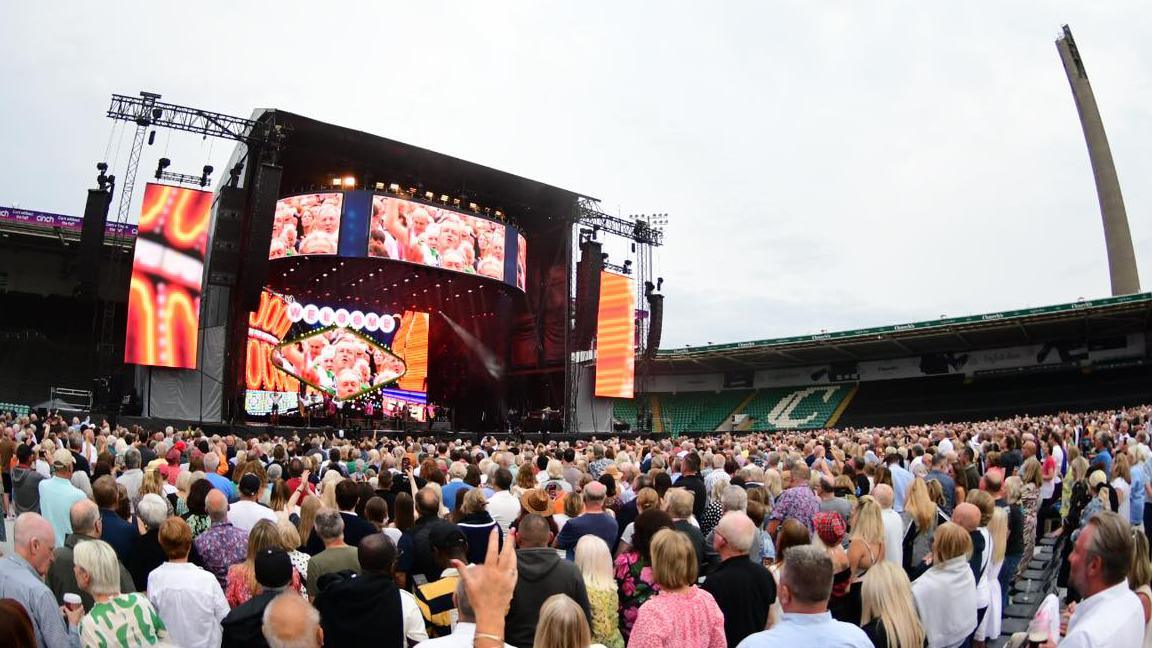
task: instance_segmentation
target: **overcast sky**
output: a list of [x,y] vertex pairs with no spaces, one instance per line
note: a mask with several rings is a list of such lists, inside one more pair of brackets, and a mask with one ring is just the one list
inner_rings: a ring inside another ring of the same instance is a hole
[[[0,204],[80,216],[97,160],[126,158],[130,132],[104,117],[110,93],[160,92],[167,101],[245,116],[257,107],[275,107],[428,148],[601,198],[607,211],[621,215],[667,211],[671,221],[656,269],[666,280],[665,348],[837,330],[1102,297],[1110,293],[1102,229],[1086,147],[1054,42],[1064,22],[1073,29],[1097,96],[1120,178],[1145,288],[1152,285],[1152,21],[1147,2],[924,3],[848,2],[320,2],[9,2],[0,19],[0,75],[6,86],[0,106]],[[163,132],[142,159],[142,181],[166,154],[175,170],[192,174],[208,161],[222,171],[231,146]]]

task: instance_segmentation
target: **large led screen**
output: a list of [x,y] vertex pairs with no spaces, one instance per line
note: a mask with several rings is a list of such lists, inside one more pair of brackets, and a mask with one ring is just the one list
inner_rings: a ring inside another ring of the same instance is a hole
[[377,195],[373,197],[368,249],[369,257],[394,259],[461,272],[486,276],[503,281],[505,277],[505,226],[500,223],[450,210],[389,196]]
[[277,201],[269,254],[270,259],[301,255],[335,255],[338,251],[340,226],[344,194],[338,192],[298,195]]
[[632,281],[629,277],[609,272],[601,272],[597,331],[597,345],[595,387],[595,395],[599,397],[633,398],[635,351],[634,346],[635,324],[635,298]]
[[526,273],[527,259],[526,240],[523,235],[517,234],[517,244],[516,287],[522,290],[526,290]]
[[212,200],[211,192],[148,183],[145,188],[135,247],[128,304],[124,361],[132,364],[178,368],[195,368],[197,363],[197,334],[203,271]]
[[250,314],[246,365],[247,409],[250,414],[265,414],[275,401],[281,411],[304,404],[319,403],[328,398],[340,403],[370,396],[386,407],[394,402],[403,405],[425,402],[428,367],[428,313],[407,311],[401,314],[386,314],[299,303],[290,298],[265,290],[258,310]]

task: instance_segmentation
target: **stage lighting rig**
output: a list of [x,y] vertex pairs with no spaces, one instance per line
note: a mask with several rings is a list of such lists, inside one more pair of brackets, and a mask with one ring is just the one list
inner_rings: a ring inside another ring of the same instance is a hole
[[357,179],[353,176],[345,176],[343,179],[343,185],[345,188],[352,189],[356,187],[357,183]]
[[234,188],[238,187],[239,181],[244,168],[244,162],[237,162],[229,171],[229,180],[228,185]]
[[154,175],[156,180],[161,180],[163,175],[165,171],[171,164],[170,159],[166,158],[160,158]]
[[199,184],[202,188],[208,185],[210,175],[214,172],[214,167],[211,165],[205,165],[202,169],[202,173]]
[[101,162],[96,165],[98,171],[97,182],[99,190],[111,192],[115,187],[115,176],[106,174],[108,167],[107,163]]

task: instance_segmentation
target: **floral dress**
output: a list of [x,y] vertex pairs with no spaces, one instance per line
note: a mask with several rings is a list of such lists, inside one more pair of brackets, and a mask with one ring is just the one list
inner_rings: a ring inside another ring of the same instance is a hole
[[632,551],[620,554],[614,561],[614,575],[619,585],[620,619],[620,631],[626,640],[636,620],[640,606],[659,591],[651,566],[638,552]]
[[608,648],[624,648],[625,644],[620,630],[619,603],[618,593],[616,589],[601,589],[588,586],[587,590],[592,616],[591,622],[592,642],[602,644]]
[[1024,553],[1016,572],[1017,576],[1023,573],[1033,556],[1036,540],[1036,530],[1040,501],[1038,488],[1033,483],[1026,483],[1022,489],[1019,503],[1025,514],[1024,523]]

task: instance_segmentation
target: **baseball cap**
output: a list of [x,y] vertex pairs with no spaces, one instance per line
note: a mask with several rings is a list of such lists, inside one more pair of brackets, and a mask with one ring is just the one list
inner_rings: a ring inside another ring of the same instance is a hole
[[53,468],[57,470],[70,470],[74,464],[74,459],[69,450],[62,448],[55,450],[52,460]]
[[283,549],[267,549],[257,554],[254,560],[254,574],[257,581],[262,586],[275,588],[284,587],[291,582],[293,570],[291,559]]
[[254,495],[258,492],[260,484],[260,480],[258,476],[252,473],[246,473],[241,478],[239,484],[240,493],[247,495]]
[[467,546],[467,542],[466,538],[462,532],[456,525],[450,524],[437,524],[429,532],[429,543],[431,547],[435,549],[446,550]]

